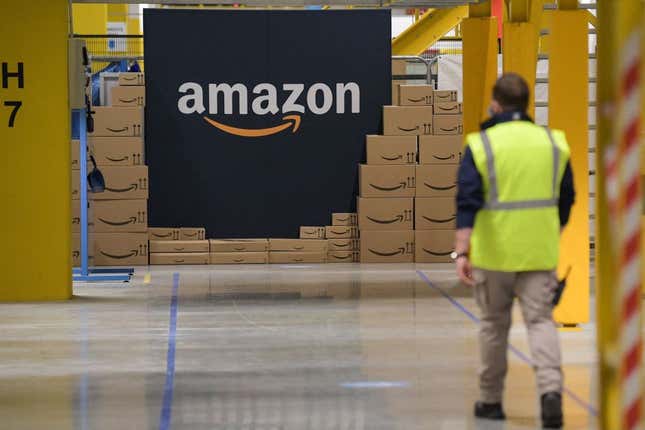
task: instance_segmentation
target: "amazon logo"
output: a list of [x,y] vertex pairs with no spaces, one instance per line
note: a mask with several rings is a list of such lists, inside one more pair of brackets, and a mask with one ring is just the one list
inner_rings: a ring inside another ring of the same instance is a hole
[[421,135],[422,134],[427,135],[432,134],[432,124],[430,123],[425,123],[411,128],[407,128],[399,126],[397,126],[398,130],[399,130],[406,133],[418,132],[422,131]]
[[368,220],[374,223],[383,225],[387,225],[399,223],[410,222],[412,221],[412,210],[404,210],[404,214],[399,214],[391,218],[381,219],[369,216],[365,216]]
[[121,253],[109,253],[102,250],[101,249],[100,254],[111,259],[122,260],[134,257],[141,256],[148,256],[147,248],[147,244],[140,244],[138,249],[134,249]]
[[369,186],[379,191],[390,192],[401,190],[405,190],[407,188],[416,188],[416,177],[408,177],[406,181],[402,181],[398,183],[390,185],[378,185],[373,183],[369,183]]
[[135,97],[126,99],[122,98],[118,98],[118,101],[123,104],[128,105],[144,106],[144,97],[142,96],[139,96]]
[[[259,138],[289,131],[293,134],[299,130],[303,114],[310,112],[315,115],[324,115],[334,110],[336,114],[345,114],[348,100],[351,114],[360,113],[360,86],[354,82],[336,84],[332,86],[322,83],[315,83],[308,88],[302,83],[285,83],[279,86],[268,83],[260,83],[249,89],[245,84],[209,83],[206,90],[200,84],[193,82],[184,82],[178,88],[179,98],[177,104],[178,111],[185,115],[197,114],[209,125],[223,133],[250,138]],[[237,118],[252,114],[256,116],[270,116],[266,127],[254,128],[246,128],[235,123]]]
[[380,250],[369,248],[368,247],[368,251],[375,255],[383,257],[391,257],[399,255],[412,254],[414,251],[414,243],[406,242],[404,246],[389,250]]
[[424,215],[422,215],[422,218],[432,223],[436,223],[440,224],[444,223],[448,223],[452,222],[456,220],[456,215],[454,215],[448,218],[444,219],[431,218]]
[[453,251],[440,252],[434,251],[429,250],[425,248],[422,248],[423,251],[432,256],[439,257],[446,257],[451,255]]
[[412,164],[416,162],[416,153],[414,152],[408,152],[404,154],[392,155],[382,155],[380,156],[382,160],[390,162],[399,161],[406,161],[407,159],[407,164]]
[[106,185],[105,190],[116,193],[125,193],[133,191],[142,190],[147,190],[147,178],[139,178],[137,182],[132,183],[125,187],[119,188],[113,188]]
[[457,125],[457,126],[449,128],[440,127],[439,126],[437,131],[440,131],[446,133],[462,134],[462,127],[461,125]]
[[133,125],[128,125],[118,128],[105,127],[106,130],[113,134],[119,135],[134,136],[142,136],[142,128],[141,124],[131,124]]
[[122,226],[131,225],[139,223],[146,223],[146,212],[138,211],[136,216],[131,216],[126,219],[116,220],[111,220],[100,217],[97,217],[99,221],[107,225],[118,227],[118,226]]
[[456,183],[448,186],[437,186],[424,182],[424,185],[432,190],[437,191],[447,191],[453,189],[457,187],[457,185]]
[[407,101],[416,104],[420,104],[420,103],[428,105],[432,105],[432,97],[431,95],[428,95],[417,98],[407,98]]

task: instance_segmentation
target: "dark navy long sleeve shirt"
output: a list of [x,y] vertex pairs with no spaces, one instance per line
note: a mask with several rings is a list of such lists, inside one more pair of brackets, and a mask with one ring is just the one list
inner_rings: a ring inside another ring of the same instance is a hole
[[[473,228],[477,212],[484,207],[485,202],[482,177],[476,167],[472,153],[466,146],[458,172],[457,216],[457,228]],[[558,204],[560,225],[565,226],[569,220],[571,208],[575,199],[575,192],[571,164],[567,161],[560,188],[560,195]],[[515,113],[506,113],[496,116],[482,124],[482,130],[503,122],[514,120]],[[521,120],[531,120],[527,115],[521,114]]]

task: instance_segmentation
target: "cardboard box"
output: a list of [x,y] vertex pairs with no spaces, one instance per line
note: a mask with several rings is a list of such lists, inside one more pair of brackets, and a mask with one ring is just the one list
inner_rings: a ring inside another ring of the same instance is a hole
[[180,228],[158,228],[148,227],[148,236],[149,240],[176,240],[174,241],[180,240]]
[[362,263],[410,263],[414,261],[414,231],[409,230],[407,231],[366,231],[362,232],[360,244],[361,252],[360,259]]
[[[79,170],[80,168],[80,162],[79,164],[80,156],[80,141],[75,139],[74,139],[72,140],[71,141],[71,166],[72,170]],[[76,172],[72,174],[78,174],[78,172]]]
[[461,162],[464,148],[463,135],[446,135],[442,136],[419,136],[419,160],[420,164],[457,164]]
[[[72,267],[80,267],[81,263],[81,250],[80,233],[72,233]],[[94,238],[92,234],[88,234],[88,265],[94,265]]]
[[326,263],[326,251],[303,252],[281,251],[271,251],[269,254],[269,261],[271,264],[314,263]]
[[417,156],[417,136],[386,136],[368,135],[366,138],[367,160],[367,164],[373,165],[412,164],[416,164]]
[[148,237],[147,233],[94,233],[94,263],[98,266],[126,266],[131,265],[136,266],[148,264]]
[[391,63],[392,65],[392,76],[396,76],[405,75],[407,72],[407,63],[405,60],[399,59],[393,59]]
[[316,227],[300,226],[300,239],[326,239],[325,232],[325,227]]
[[190,253],[150,253],[150,265],[205,265],[209,264],[210,258],[209,253],[197,252]]
[[432,198],[415,198],[415,230],[435,230],[456,229],[456,202],[454,197],[436,197]]
[[392,105],[397,105],[399,98],[399,89],[401,81],[394,81],[393,79],[391,86],[391,101]]
[[433,123],[433,134],[438,135],[463,135],[463,117],[460,113],[459,115],[438,115],[434,116]]
[[358,227],[354,226],[326,226],[326,239],[348,239],[355,238],[359,237],[359,232]]
[[105,180],[106,187],[104,192],[91,194],[91,198],[95,200],[127,200],[148,199],[148,166],[131,166],[129,167],[104,167],[100,168]]
[[402,230],[413,230],[414,212],[414,198],[393,198],[389,199],[377,198],[364,198],[360,197],[358,203],[359,227],[361,231],[368,230],[379,230],[383,231]]
[[140,72],[120,72],[118,79],[118,86],[145,86],[145,77],[144,73]]
[[358,222],[356,213],[332,213],[332,225],[336,226],[345,225],[357,225]]
[[269,254],[266,250],[265,252],[219,252],[210,254],[210,264],[269,264]]
[[150,254],[155,253],[209,253],[210,249],[208,240],[150,240],[149,245]]
[[328,239],[328,252],[341,251],[360,251],[360,240],[355,238],[351,239]]
[[399,90],[399,97],[398,101],[400,106],[433,106],[433,85],[400,85]]
[[143,124],[144,119],[143,108],[98,106],[91,108],[94,112],[94,131],[87,136],[106,137],[132,137],[143,136],[144,131]]
[[450,255],[454,250],[455,234],[455,230],[430,230],[426,231],[415,231],[415,261],[421,263],[448,263],[452,262]]
[[74,170],[73,172],[72,170],[71,185],[71,189],[70,191],[72,200],[76,200],[80,199],[80,177],[79,170]]
[[111,88],[111,95],[110,99],[112,106],[125,107],[141,107],[145,106],[145,86],[115,86]]
[[228,253],[251,252],[267,252],[269,248],[269,243],[267,239],[210,239],[210,252],[215,253],[224,252]]
[[93,212],[93,221],[96,232],[106,233],[111,232],[147,232],[148,225],[147,204],[147,200],[96,200],[92,202]]
[[456,102],[442,102],[434,104],[434,115],[449,115],[462,114],[463,110],[462,103]]
[[205,228],[195,228],[181,227],[180,230],[180,240],[206,240],[206,233]]
[[416,197],[454,197],[457,192],[457,173],[459,166],[458,164],[450,165],[418,165],[416,172],[418,185]]
[[[72,216],[71,220],[72,226],[72,233],[80,233],[81,218],[80,209],[81,209],[80,200],[72,200]],[[95,231],[94,228],[93,209],[92,211],[93,204],[88,200],[88,220],[87,218],[88,226],[88,231]]]
[[433,115],[433,108],[430,106],[383,106],[383,135],[428,135],[432,134]]
[[355,263],[360,262],[360,253],[355,251],[329,251],[327,257],[327,263]]
[[433,102],[436,104],[444,102],[454,102],[458,101],[458,95],[456,90],[435,90],[433,94]]
[[415,197],[416,180],[415,165],[359,165],[359,188],[361,197]]
[[144,148],[143,139],[139,137],[92,137],[90,140],[93,150],[93,154],[98,166],[134,166],[145,165]]
[[269,248],[270,252],[279,251],[317,252],[326,254],[327,250],[327,240],[305,239],[269,239]]

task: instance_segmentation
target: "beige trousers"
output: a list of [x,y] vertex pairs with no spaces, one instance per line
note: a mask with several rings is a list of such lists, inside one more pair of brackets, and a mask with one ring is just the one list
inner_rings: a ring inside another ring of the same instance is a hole
[[557,329],[552,317],[552,301],[558,281],[554,272],[546,271],[522,272],[500,272],[475,269],[473,275],[476,282],[474,290],[475,297],[481,312],[481,320],[479,338],[481,359],[480,380],[480,391],[481,401],[488,403],[502,402],[504,382],[507,371],[507,350],[513,300],[517,296],[528,333],[528,340],[540,395],[550,391],[562,392],[561,356]]

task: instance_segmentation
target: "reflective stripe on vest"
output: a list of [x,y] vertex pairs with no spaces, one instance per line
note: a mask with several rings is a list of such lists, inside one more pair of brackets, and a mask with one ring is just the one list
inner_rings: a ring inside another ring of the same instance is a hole
[[551,130],[545,127],[546,132],[552,145],[553,157],[552,199],[527,200],[507,202],[500,202],[499,198],[497,182],[497,176],[495,170],[495,159],[491,144],[487,134],[485,130],[480,132],[480,134],[486,156],[489,184],[488,200],[485,204],[484,208],[490,210],[517,210],[522,209],[545,208],[557,206],[558,202],[558,198],[557,189],[560,154]]

